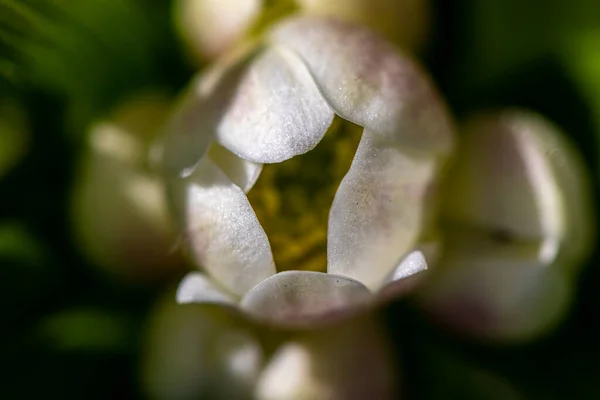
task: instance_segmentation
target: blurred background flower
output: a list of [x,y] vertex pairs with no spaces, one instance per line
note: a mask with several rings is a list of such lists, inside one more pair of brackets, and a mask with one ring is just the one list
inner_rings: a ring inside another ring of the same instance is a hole
[[108,269],[114,277],[140,282],[166,280],[182,271],[184,261],[176,245],[177,239],[176,228],[168,215],[165,191],[157,173],[153,172],[149,155],[152,144],[159,129],[164,123],[171,104],[170,97],[156,91],[136,94],[119,106],[110,116],[93,123],[86,134],[86,148],[81,151],[81,159],[76,168],[77,173],[72,194],[72,211],[74,238],[92,262],[100,268]]
[[583,261],[587,260],[591,252],[595,229],[589,189],[590,184],[588,172],[582,165],[579,155],[559,130],[540,116],[524,110],[508,109],[474,116],[465,123],[458,153],[445,181],[441,197],[444,249],[439,262],[424,285],[421,299],[430,312],[443,323],[481,339],[516,341],[534,338],[554,327],[564,316],[571,304],[573,288]]
[[273,22],[295,13],[313,16],[332,16],[341,20],[361,23],[380,34],[396,45],[412,51],[421,51],[426,44],[430,33],[432,15],[429,0],[306,0],[175,0],[174,20],[185,49],[191,59],[196,62],[215,59],[237,45],[259,33]]
[[[300,272],[305,281],[296,280],[292,272],[285,272],[264,283],[274,290],[261,289],[245,296],[239,309],[233,300],[227,299],[204,277],[197,273],[186,278],[178,290],[176,304],[173,292],[168,292],[156,308],[149,325],[144,350],[142,381],[148,397],[159,399],[182,398],[298,399],[330,399],[363,397],[373,394],[382,399],[393,399],[399,394],[400,383],[396,361],[391,355],[392,345],[376,314],[365,314],[361,307],[368,296],[366,288],[359,289],[358,283],[346,282],[339,284],[340,276],[324,280],[315,272]],[[347,307],[345,318],[327,319],[327,313],[332,314],[332,307]],[[278,283],[290,287],[290,291],[277,291]],[[315,289],[308,288],[308,283],[317,284]]]
[[[151,306],[183,275],[179,270],[144,262],[145,252],[113,252],[118,235],[103,231],[103,223],[115,218],[108,228],[135,221],[136,241],[150,239],[163,228],[155,213],[141,213],[136,199],[124,199],[118,184],[136,176],[143,182],[154,173],[146,161],[115,162],[121,172],[104,176],[116,180],[90,200],[86,216],[72,220],[75,188],[95,186],[107,165],[92,144],[99,125],[121,126],[118,115],[131,99],[140,99],[148,88],[159,88],[167,100],[183,89],[194,73],[220,52],[252,39],[280,17],[297,11],[331,13],[341,18],[358,20],[419,56],[460,121],[481,110],[515,107],[529,109],[555,124],[582,155],[584,167],[591,172],[592,208],[597,209],[600,66],[598,59],[599,3],[592,0],[551,3],[540,1],[408,1],[332,2],[307,1],[205,2],[203,7],[223,7],[216,14],[188,11],[186,15],[206,22],[199,24],[179,21],[183,1],[109,0],[103,2],[0,0],[0,264],[3,325],[0,352],[3,362],[1,398],[35,398],[48,395],[65,398],[146,398],[142,356],[148,333],[174,330],[177,334],[206,337],[209,343],[218,343],[208,324],[197,326],[193,311],[176,307],[173,311],[157,312]],[[403,398],[477,398],[576,399],[597,398],[600,320],[597,312],[599,271],[595,252],[571,278],[570,311],[550,330],[526,343],[509,346],[490,345],[441,326],[435,318],[427,317],[412,300],[394,301],[383,310],[385,334],[393,344],[384,351],[401,362]],[[170,386],[171,379],[204,373],[196,364],[212,355],[185,358],[194,348],[185,346],[177,351],[166,345],[161,360],[175,368],[160,371],[150,382],[172,399],[182,392],[168,392],[169,388],[185,390],[186,381]],[[289,366],[301,364],[302,355],[294,344],[306,340],[290,338],[290,345],[273,359],[273,345],[262,359]],[[176,232],[146,244],[156,252],[165,247],[176,258],[185,259]],[[244,344],[245,330],[225,317],[214,323],[228,326],[238,342]],[[145,133],[127,127],[125,141],[144,148]],[[226,365],[207,372],[209,387],[230,373]],[[279,394],[272,384],[263,383],[264,394]],[[252,375],[252,369],[235,372],[241,381]],[[268,185],[277,188],[286,179],[272,179]],[[349,338],[359,349],[368,350],[359,339]],[[96,175],[88,174],[95,156]],[[321,340],[305,339],[319,349]],[[245,358],[252,360],[252,351],[245,351]],[[118,145],[116,155],[128,147]],[[596,212],[586,216],[594,221]]]

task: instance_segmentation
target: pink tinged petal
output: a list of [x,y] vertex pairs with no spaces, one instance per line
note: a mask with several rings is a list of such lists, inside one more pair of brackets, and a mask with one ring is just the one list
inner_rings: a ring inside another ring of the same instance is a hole
[[422,233],[429,225],[439,163],[436,157],[403,152],[387,143],[381,143],[369,132],[365,132],[357,150],[352,166],[340,185],[333,202],[329,218],[328,237],[328,272],[347,276],[360,281],[373,290],[377,290],[406,253],[414,248]]
[[259,400],[336,399],[379,399],[384,400],[398,398],[399,383],[397,370],[392,357],[393,351],[384,328],[373,319],[366,318],[354,318],[324,329],[309,330],[296,335],[288,342],[279,347],[259,378],[255,392],[255,398]]
[[197,164],[208,150],[215,137],[215,131],[219,122],[226,111],[230,98],[237,88],[237,78],[244,70],[256,52],[256,46],[251,43],[224,57],[205,71],[197,75],[178,101],[174,107],[174,111],[162,129],[164,133],[153,150],[152,156],[154,163],[159,163],[167,176],[173,176],[186,177],[192,174]]
[[442,322],[470,335],[498,340],[524,340],[543,333],[557,323],[565,313],[571,299],[574,269],[590,249],[592,219],[585,184],[585,173],[576,154],[555,127],[537,115],[521,111],[505,111],[497,114],[485,114],[471,120],[463,137],[456,164],[448,177],[444,208],[449,234],[448,251],[425,287],[422,300],[426,308]]
[[392,46],[364,27],[333,19],[304,16],[290,19],[277,26],[270,34],[271,42],[293,51],[304,61],[327,102],[340,116],[366,128],[370,131],[400,145],[439,154],[448,154],[453,148],[453,134],[448,114],[429,78],[411,59],[401,54]]
[[192,254],[198,264],[217,282],[232,293],[241,296],[258,283],[275,273],[275,267],[268,239],[246,197],[242,190],[229,179],[213,162],[205,158],[200,163],[191,177],[170,182],[172,199],[180,221],[184,223]]
[[259,284],[251,290],[242,298],[241,307],[251,315],[266,322],[281,326],[293,327],[312,326],[331,322],[365,307],[372,297],[368,289],[359,282],[348,278],[324,273],[307,271],[285,271],[277,274]]
[[205,153],[213,139],[238,156],[256,163],[271,163],[280,162],[309,151],[319,143],[332,121],[334,114],[319,92],[306,67],[291,52],[281,49],[260,49],[253,45],[248,45],[197,78],[180,102],[165,129],[166,134],[163,140],[162,163],[169,174],[188,176]]
[[419,295],[419,300],[437,321],[457,331],[483,339],[507,341],[526,340],[550,329],[564,316],[571,299],[572,281],[558,265],[548,266],[540,255],[544,242],[518,243],[503,243],[480,232],[457,232],[448,244],[448,251],[434,272],[424,284],[423,291]]
[[180,283],[177,289],[176,296],[177,303],[181,304],[194,303],[209,303],[229,305],[235,305],[236,301],[233,296],[232,296],[220,288],[205,275],[199,272],[191,272],[186,275]]
[[[513,110],[495,114],[488,114],[473,118],[467,126],[455,166],[449,178],[445,214],[453,221],[484,227],[524,240],[548,240],[550,244],[565,241],[570,243],[560,251],[566,251],[578,260],[589,248],[593,221],[591,217],[590,195],[587,191],[586,173],[577,154],[555,126],[533,113]],[[554,258],[551,251],[547,251],[549,263]]]
[[[172,244],[177,237],[172,225],[162,181],[147,173],[143,166],[124,160],[131,154],[129,144],[141,147],[139,142],[129,135],[124,135],[122,139],[131,139],[131,141],[105,137],[109,141],[99,140],[119,150],[116,155],[106,153],[107,148],[95,148],[86,155],[78,169],[78,175],[72,194],[72,216],[78,245],[93,262],[105,272],[110,272],[115,278],[128,279],[134,282],[159,282],[181,270],[184,260],[172,251]],[[107,132],[118,133],[109,125],[99,125],[92,133],[90,137],[97,140],[96,133]]]
[[398,265],[385,280],[384,284],[379,290],[377,294],[378,299],[384,301],[397,299],[411,292],[421,281],[424,275],[420,273],[427,270],[428,266],[425,256],[421,250],[414,250],[404,256]]
[[175,304],[173,295],[171,292],[166,300],[152,313],[143,349],[142,372],[142,382],[145,393],[151,399],[188,399],[209,398],[219,399],[246,398],[246,393],[251,392],[262,368],[263,358],[263,350],[253,330],[243,318],[233,309],[212,304]]
[[283,161],[307,152],[312,149],[319,143],[332,121],[334,114],[322,97],[305,66],[291,53],[282,49],[273,48],[264,50],[255,57],[248,66],[237,78],[236,90],[232,92],[227,108],[220,121],[216,133],[217,140],[224,146],[241,157],[258,163],[274,163]]
[[216,143],[213,143],[210,148],[208,154],[212,162],[222,170],[236,186],[237,185],[245,194],[251,189],[258,179],[262,170],[263,165],[261,164],[242,159]]

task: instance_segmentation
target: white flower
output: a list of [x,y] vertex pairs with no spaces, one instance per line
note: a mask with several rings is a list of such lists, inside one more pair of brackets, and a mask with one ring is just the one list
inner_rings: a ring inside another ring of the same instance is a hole
[[[449,117],[432,84],[417,65],[366,29],[331,19],[300,17],[283,22],[265,35],[262,41],[233,55],[196,80],[179,104],[155,156],[162,162],[171,203],[188,241],[193,259],[205,271],[190,273],[180,284],[176,296],[181,308],[172,307],[158,314],[177,321],[154,324],[146,376],[150,392],[158,397],[181,396],[172,390],[183,390],[186,395],[208,389],[212,378],[222,393],[239,383],[262,399],[277,398],[350,398],[367,393],[382,393],[378,398],[392,397],[393,375],[384,340],[366,312],[389,298],[401,296],[413,288],[417,273],[425,269],[423,235],[431,233],[434,194],[440,169],[453,147],[453,134]],[[322,140],[335,114],[365,128],[350,170],[340,184],[331,209],[327,241],[327,272],[301,271],[276,272],[269,241],[246,196],[258,178],[263,164],[281,162],[311,150]],[[263,371],[260,333],[297,332],[290,340],[277,340],[275,356]],[[205,355],[203,364],[197,353],[208,354],[229,332],[243,336],[241,349],[233,345],[214,358]],[[170,378],[160,362],[173,356],[173,363],[184,363],[182,374],[194,374],[196,385],[179,373]],[[248,355],[240,379],[234,366],[239,352]],[[176,340],[186,349],[198,349],[187,356],[185,350],[173,348]],[[337,371],[324,373],[322,368]]]
[[[394,399],[400,389],[397,380],[398,373],[388,338],[377,320],[370,312],[390,296],[397,297],[411,289],[413,283],[403,275],[391,275],[384,291],[374,297],[362,283],[345,277],[309,271],[286,271],[272,276],[259,284],[243,296],[241,301],[217,286],[204,274],[197,272],[189,273],[178,287],[175,304],[171,293],[154,313],[150,324],[143,367],[144,388],[152,399],[192,399],[205,396],[216,399],[243,398],[266,400],[304,399],[309,400],[327,399],[332,400],[353,399],[373,395],[380,399]],[[395,274],[417,273],[427,267],[422,252],[416,251],[408,254]]]
[[442,197],[445,241],[443,254],[420,293],[420,299],[425,308],[445,324],[459,331],[479,338],[507,341],[530,339],[546,331],[562,319],[568,309],[581,265],[590,254],[594,237],[594,221],[587,173],[575,150],[556,126],[535,113],[519,110],[503,110],[475,116],[466,123],[455,163],[449,174]]
[[428,227],[439,170],[453,146],[453,135],[447,113],[430,81],[415,63],[397,52],[366,29],[333,20],[303,17],[286,21],[267,34],[263,42],[216,67],[198,79],[186,94],[168,127],[162,150],[162,162],[167,173],[172,203],[186,232],[194,258],[216,282],[234,295],[241,296],[276,272],[268,240],[245,195],[259,176],[263,163],[277,163],[309,151],[319,143],[336,114],[366,128],[351,167],[340,185],[331,208],[328,232],[328,272],[356,279],[372,290],[379,289],[403,256],[416,246]]
[[[446,158],[452,153],[454,140],[450,119],[433,86],[417,65],[366,29],[330,18],[296,17],[280,23],[256,42],[239,49],[197,78],[182,98],[155,154],[161,162],[171,204],[188,241],[193,259],[204,271],[190,273],[178,287],[179,308],[169,304],[153,327],[146,373],[150,394],[163,398],[192,396],[209,391],[227,398],[243,392],[261,399],[349,398],[358,393],[378,391],[378,399],[392,395],[391,370],[384,340],[368,316],[375,305],[411,291],[428,262],[438,266],[417,297],[424,307],[456,329],[495,339],[524,338],[555,322],[567,303],[575,275],[567,269],[581,262],[589,250],[588,200],[577,159],[550,124],[528,113],[507,112],[475,120],[466,131],[454,168],[440,194],[436,192]],[[329,217],[327,244],[327,272],[289,271],[277,273],[268,239],[246,196],[261,173],[263,164],[282,162],[310,151],[322,140],[335,114],[365,128],[356,155],[335,196]],[[423,244],[435,236],[440,222],[444,240]],[[435,215],[436,200],[442,201],[442,220]],[[365,354],[376,354],[362,365]],[[325,370],[340,372],[329,377]],[[358,376],[366,376],[362,387]]]

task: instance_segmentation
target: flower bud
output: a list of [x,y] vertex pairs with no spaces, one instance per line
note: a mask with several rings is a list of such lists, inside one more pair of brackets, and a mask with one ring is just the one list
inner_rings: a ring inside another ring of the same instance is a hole
[[150,281],[174,273],[181,264],[181,258],[173,249],[177,241],[167,210],[162,184],[148,169],[146,157],[155,130],[161,126],[169,103],[164,96],[146,95],[134,98],[119,107],[112,116],[93,125],[88,132],[87,148],[83,157],[72,195],[72,208],[75,232],[82,249],[95,264],[117,276],[135,281]]
[[455,164],[446,181],[446,190],[442,199],[446,241],[445,252],[423,292],[423,301],[427,309],[443,323],[461,332],[481,338],[497,340],[524,340],[543,333],[558,323],[568,308],[575,279],[582,263],[589,255],[593,236],[593,221],[586,173],[577,154],[557,127],[533,113],[513,110],[479,116],[467,124]]
[[219,307],[213,304],[176,304],[174,293],[169,293],[153,311],[148,327],[142,363],[142,383],[145,391],[150,399],[196,399],[200,398],[223,399],[248,399],[262,366],[263,350],[252,329],[234,310]]
[[266,366],[257,383],[255,397],[260,400],[300,400],[323,399],[354,399],[375,398],[385,400],[397,398],[399,387],[392,353],[385,332],[379,324],[372,317],[362,317],[348,320],[331,328],[307,331],[293,336],[290,340],[281,344]]
[[144,349],[144,355],[141,367],[144,390],[151,399],[195,399],[199,398],[276,400],[297,399],[345,399],[373,397],[380,399],[394,399],[399,388],[396,367],[386,332],[375,316],[367,314],[327,326],[288,330],[253,322],[232,304],[212,298],[208,302],[175,304],[173,292],[169,294],[152,313]]

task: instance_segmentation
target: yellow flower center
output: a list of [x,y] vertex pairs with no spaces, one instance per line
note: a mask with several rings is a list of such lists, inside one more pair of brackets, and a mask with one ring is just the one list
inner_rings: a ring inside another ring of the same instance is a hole
[[300,270],[325,271],[327,263],[326,241],[329,212],[337,189],[342,179],[349,169],[360,139],[362,128],[336,118],[324,138],[314,150],[281,163],[265,165],[260,178],[255,186],[247,195],[269,239],[278,270]]

